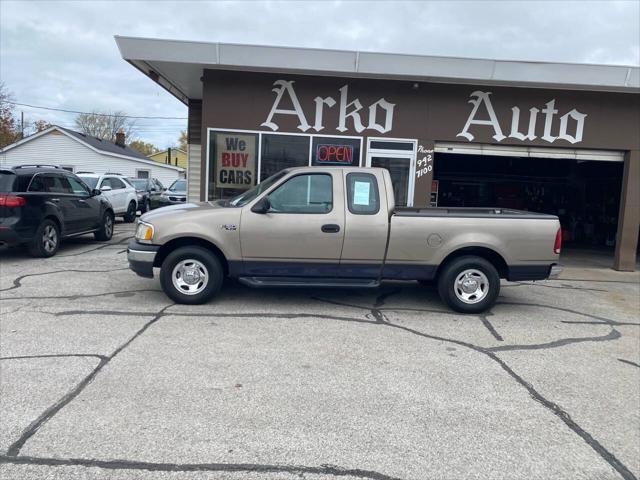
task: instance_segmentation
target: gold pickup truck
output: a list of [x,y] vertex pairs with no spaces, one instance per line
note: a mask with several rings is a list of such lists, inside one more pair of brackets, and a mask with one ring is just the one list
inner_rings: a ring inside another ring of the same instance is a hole
[[477,313],[488,309],[498,298],[501,277],[511,281],[544,279],[558,274],[561,236],[558,217],[514,210],[478,208],[395,208],[392,179],[386,169],[302,167],[283,170],[233,199],[171,206],[152,211],[142,216],[127,251],[130,268],[139,275],[152,278],[154,267],[160,268],[160,282],[165,293],[177,303],[198,304],[206,302],[218,293],[225,277],[232,277],[249,286],[376,287],[384,280],[416,280],[422,283],[436,282],[441,299],[455,311]]

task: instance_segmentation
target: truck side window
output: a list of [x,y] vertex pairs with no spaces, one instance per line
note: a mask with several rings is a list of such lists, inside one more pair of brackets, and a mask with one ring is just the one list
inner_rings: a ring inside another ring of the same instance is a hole
[[318,213],[323,214],[332,211],[332,176],[325,174],[309,174],[307,175],[298,175],[288,180],[268,196],[271,206],[271,212],[276,213]]
[[380,206],[380,201],[376,177],[368,173],[350,173],[346,175],[347,191],[347,203],[349,211],[353,214],[372,215],[378,213]]

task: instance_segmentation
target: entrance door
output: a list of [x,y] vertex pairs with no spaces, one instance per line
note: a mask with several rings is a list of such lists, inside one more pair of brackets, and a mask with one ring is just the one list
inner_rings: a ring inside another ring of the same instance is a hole
[[377,167],[386,168],[389,172],[391,176],[394,192],[396,206],[401,207],[409,207],[413,205],[414,186],[415,178],[415,148],[416,142],[413,140],[401,140],[369,139],[367,153],[367,167]]

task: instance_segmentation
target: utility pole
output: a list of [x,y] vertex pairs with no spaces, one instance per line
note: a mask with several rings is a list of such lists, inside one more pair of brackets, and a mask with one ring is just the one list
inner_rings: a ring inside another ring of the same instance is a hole
[[20,138],[23,139],[24,137],[24,113],[25,112],[21,111],[21,131]]
[[171,147],[168,147],[167,154],[167,162],[165,162],[169,165],[171,165],[171,155],[172,151]]

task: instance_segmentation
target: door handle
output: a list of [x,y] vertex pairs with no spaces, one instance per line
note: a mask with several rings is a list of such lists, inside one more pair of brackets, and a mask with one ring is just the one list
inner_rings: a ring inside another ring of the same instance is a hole
[[86,200],[82,199],[81,199],[78,200],[79,203],[84,203],[82,204],[86,203]]
[[340,226],[336,224],[326,224],[321,227],[321,231],[327,233],[338,233],[340,230]]
[[53,202],[57,203],[61,200],[58,198],[51,198],[50,200]]

